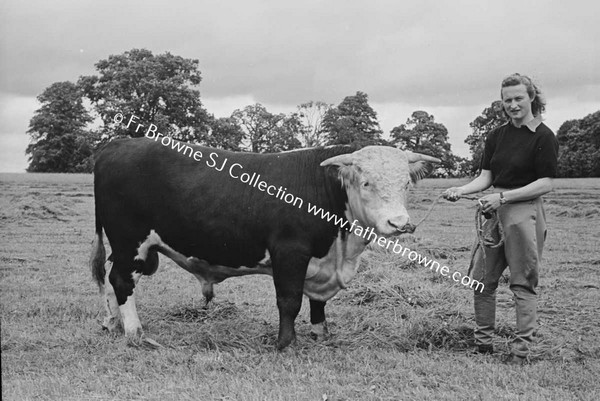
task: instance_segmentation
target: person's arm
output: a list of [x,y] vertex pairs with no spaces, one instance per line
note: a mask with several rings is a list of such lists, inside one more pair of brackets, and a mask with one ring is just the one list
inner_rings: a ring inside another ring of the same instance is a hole
[[[503,192],[504,197],[507,203],[522,201],[536,198],[545,194],[553,190],[553,179],[549,177],[543,177],[523,187]],[[495,193],[484,196],[480,200],[483,205],[482,211],[486,213],[497,209],[501,206],[500,201],[500,193]]]
[[533,182],[523,187],[508,191],[504,192],[504,196],[508,203],[521,201],[526,200],[533,199],[546,194],[550,192],[554,189],[553,179],[549,177],[543,177],[545,178],[540,178]]
[[471,182],[460,187],[453,187],[449,188],[443,193],[443,197],[448,200],[453,201],[459,200],[461,196],[483,191],[487,189],[491,186],[492,182],[492,174],[490,170],[482,169],[480,175],[473,180]]

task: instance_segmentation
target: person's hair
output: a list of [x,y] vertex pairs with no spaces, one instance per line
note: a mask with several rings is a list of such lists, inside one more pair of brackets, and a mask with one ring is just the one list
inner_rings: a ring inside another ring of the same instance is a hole
[[[527,76],[515,73],[503,79],[501,86],[501,89],[506,87],[515,86],[522,84],[526,87],[527,92],[530,98],[534,98],[531,105],[532,113],[535,117],[541,116],[541,114],[545,112],[546,100],[538,86]],[[503,108],[505,115],[510,118],[509,116]]]

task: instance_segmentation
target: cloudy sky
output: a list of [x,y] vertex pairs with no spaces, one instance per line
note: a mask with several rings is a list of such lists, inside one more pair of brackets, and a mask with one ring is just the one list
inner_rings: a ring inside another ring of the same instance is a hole
[[94,65],[98,60],[135,48],[146,48],[157,54],[166,52],[199,60],[203,80],[200,86],[201,98],[207,110],[218,117],[230,115],[233,110],[258,102],[272,112],[291,112],[304,101],[319,100],[338,105],[344,97],[360,91],[367,93],[385,134],[408,118],[414,110],[425,110],[448,128],[453,152],[468,157],[468,148],[463,141],[470,132],[469,123],[499,96],[499,84],[504,76],[517,72],[530,75],[540,84],[548,99],[546,124],[556,131],[565,120],[582,117],[600,109],[600,3],[596,1],[485,1],[349,0],[255,1],[251,0],[157,1],[27,1],[3,0],[0,4],[0,171],[24,171],[27,161],[24,151],[29,141],[26,131],[34,111],[39,107],[36,98],[45,88],[57,81],[76,81],[80,75],[95,74]]

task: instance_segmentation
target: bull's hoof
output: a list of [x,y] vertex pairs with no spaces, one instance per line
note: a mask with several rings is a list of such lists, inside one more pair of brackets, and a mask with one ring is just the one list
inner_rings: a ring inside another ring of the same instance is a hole
[[277,350],[280,351],[284,351],[290,346],[294,346],[297,342],[295,334],[294,336],[289,339],[285,340],[279,339],[277,345]]
[[315,324],[312,325],[310,333],[310,337],[315,341],[320,342],[326,340],[329,336],[329,334],[326,321],[321,323]]
[[125,330],[125,335],[126,341],[129,346],[137,347],[141,347],[145,345],[144,339],[144,335],[143,331],[141,327],[137,327],[137,328],[129,330]]
[[132,327],[126,327],[125,330],[125,336],[129,339],[135,340],[137,341],[141,341],[144,335],[143,329],[139,326],[134,326]]
[[328,334],[319,334],[312,331],[311,331],[309,335],[310,335],[310,338],[316,342],[321,342],[326,341],[329,336]]

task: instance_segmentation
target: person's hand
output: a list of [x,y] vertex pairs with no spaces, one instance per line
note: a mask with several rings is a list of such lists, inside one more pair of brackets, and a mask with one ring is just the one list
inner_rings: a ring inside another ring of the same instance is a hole
[[464,191],[461,187],[451,187],[446,190],[442,195],[444,198],[450,201],[454,202],[458,200],[462,196]]
[[501,206],[500,199],[500,193],[493,193],[483,197],[479,199],[479,203],[483,206],[481,208],[483,213],[490,213],[496,210]]

